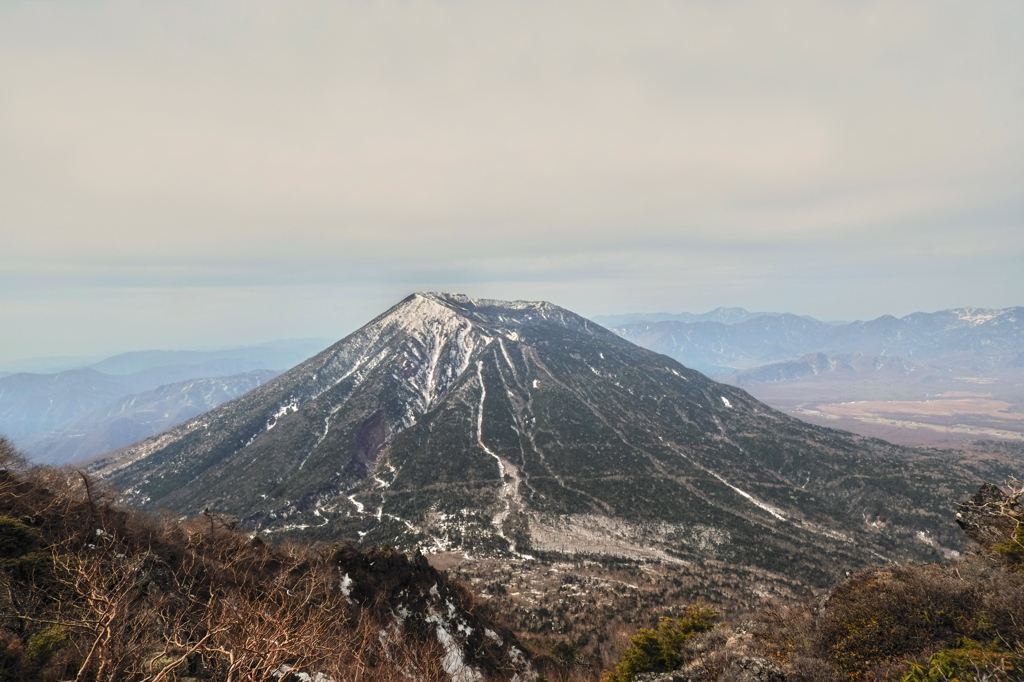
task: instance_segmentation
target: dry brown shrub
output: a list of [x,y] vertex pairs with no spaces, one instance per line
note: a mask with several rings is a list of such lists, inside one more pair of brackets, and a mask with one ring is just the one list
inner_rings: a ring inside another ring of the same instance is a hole
[[[275,546],[238,532],[232,519],[212,514],[180,524],[167,517],[160,520],[116,507],[109,492],[75,469],[26,468],[8,442],[0,438],[0,514],[11,529],[28,528],[39,537],[38,548],[30,543],[11,560],[32,567],[38,553],[46,570],[39,574],[17,573],[9,562],[0,566],[0,680],[64,680],[168,682],[183,677],[230,682],[271,679],[276,673],[321,673],[339,680],[381,681],[399,679],[407,672],[426,682],[448,679],[441,662],[445,655],[434,628],[419,617],[398,625],[395,616],[398,603],[428,592],[428,583],[437,585],[445,599],[466,609],[478,631],[485,625],[514,643],[510,632],[490,622],[484,608],[464,589],[449,584],[421,559],[385,551],[362,552],[348,546],[312,546],[288,541]],[[512,673],[496,651],[481,644],[474,663],[494,679],[507,679]],[[360,593],[351,601],[341,587],[344,572],[358,574]],[[29,644],[37,655],[30,660],[24,653]]]

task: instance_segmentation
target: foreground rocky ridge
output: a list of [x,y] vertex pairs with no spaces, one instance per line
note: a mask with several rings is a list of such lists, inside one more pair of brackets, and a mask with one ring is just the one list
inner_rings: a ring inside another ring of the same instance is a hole
[[549,303],[476,300],[454,294],[416,294],[329,349],[253,391],[161,435],[95,461],[92,471],[127,490],[127,499],[151,509],[165,507],[193,515],[206,508],[238,517],[244,526],[266,534],[285,533],[325,540],[346,538],[409,549],[551,561],[580,556],[643,559],[676,565],[721,566],[721,577],[737,566],[767,575],[750,588],[753,594],[798,583],[825,587],[845,571],[887,560],[938,560],[960,547],[959,534],[944,511],[984,479],[1002,479],[1006,473],[991,461],[978,463],[952,453],[929,454],[799,422],[765,406],[740,389],[717,383],[661,355],[640,348],[585,319]]
[[26,471],[9,444],[0,437],[0,679],[23,682],[66,679],[155,681],[313,680],[327,682],[353,679],[470,682],[486,679],[523,680],[535,677],[524,651],[510,631],[491,620],[464,589],[433,570],[421,555],[409,557],[391,550],[360,551],[349,545],[316,546],[285,543],[273,546],[234,530],[224,520],[211,515],[191,522],[167,523],[113,505],[88,479],[71,470],[37,469]]

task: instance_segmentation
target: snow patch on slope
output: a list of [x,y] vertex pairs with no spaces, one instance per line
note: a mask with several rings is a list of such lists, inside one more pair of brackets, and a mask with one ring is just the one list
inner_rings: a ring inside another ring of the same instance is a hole
[[997,317],[1006,311],[1001,310],[970,308],[961,308],[953,310],[959,320],[965,323],[969,326],[977,326]]
[[[483,451],[495,459],[498,465],[501,488],[501,497],[505,503],[505,509],[494,517],[493,522],[497,530],[497,534],[504,539],[506,539],[502,528],[502,524],[509,514],[511,505],[510,500],[511,492],[510,485],[505,481],[506,475],[506,467],[502,458],[488,448],[483,441],[483,414],[486,395],[486,390],[482,374],[482,362],[478,361],[476,365],[477,369],[477,377],[480,387],[480,398],[477,417],[477,441]],[[509,541],[511,547],[513,542]]]

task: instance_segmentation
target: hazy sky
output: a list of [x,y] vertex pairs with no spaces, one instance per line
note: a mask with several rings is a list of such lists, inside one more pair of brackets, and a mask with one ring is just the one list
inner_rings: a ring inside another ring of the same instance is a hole
[[824,1],[428,0],[288,1],[3,0],[0,17],[0,358],[100,354],[140,348],[206,347],[301,336],[340,337],[413,290],[447,290],[497,298],[547,299],[585,314],[654,310],[701,312],[723,304],[846,319],[964,306],[1024,306],[1024,4],[1018,0]]

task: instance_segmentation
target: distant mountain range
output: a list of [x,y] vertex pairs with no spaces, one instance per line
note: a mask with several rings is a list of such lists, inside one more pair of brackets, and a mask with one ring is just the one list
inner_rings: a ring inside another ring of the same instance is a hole
[[790,314],[755,314],[736,309],[719,309],[700,317],[705,319],[640,320],[641,314],[619,316],[633,321],[612,326],[615,332],[638,345],[670,356],[688,366],[719,377],[771,363],[790,362],[811,353],[824,354],[835,360],[846,361],[852,356],[881,357],[901,357],[912,363],[947,363],[961,367],[967,354],[974,365],[988,370],[1018,364],[1024,347],[1024,307],[1003,309],[958,308],[930,313],[915,313],[899,318],[887,315],[865,322],[829,323]]
[[835,357],[820,353],[808,353],[797,359],[769,364],[738,372],[729,377],[729,382],[741,386],[765,383],[792,381],[813,377],[832,376],[848,378],[883,378],[899,381],[908,381],[914,377],[926,374],[928,369],[897,356],[868,356],[856,354]]
[[[716,322],[724,324],[736,324],[760,317],[779,317],[786,313],[762,312],[751,312],[739,307],[719,307],[706,313],[698,314],[685,312],[679,313],[633,313],[593,316],[593,320],[606,327],[616,327],[639,322],[661,322],[665,321],[686,322]],[[813,317],[801,316],[812,321],[816,321]]]
[[[58,464],[104,452],[166,428],[215,405],[209,401],[217,396],[226,400],[254,387],[254,380],[263,381],[309,357],[330,343],[313,339],[297,339],[234,349],[211,351],[144,351],[127,353],[51,374],[17,372],[0,377],[0,432],[11,438],[35,460]],[[41,359],[19,363],[38,366],[72,361],[68,358]],[[198,379],[215,379],[219,381],[192,385]]]
[[[153,368],[180,366],[204,366],[210,371],[228,374],[244,369],[285,369],[298,363],[331,344],[332,339],[301,338],[278,340],[259,344],[214,350],[152,350],[132,351],[104,358],[63,356],[28,358],[0,363],[0,375],[23,373],[42,374],[55,374],[67,371],[89,368],[107,374],[119,375],[130,374]],[[225,369],[217,369],[217,361],[226,362]]]
[[[644,349],[571,312],[548,303],[473,299],[455,294],[415,294],[343,340],[258,388],[154,437],[93,460],[90,470],[126,491],[126,499],[150,509],[169,508],[188,515],[204,510],[238,516],[245,527],[266,533],[290,533],[316,538],[516,558],[590,555],[695,563],[714,573],[716,566],[742,566],[779,579],[824,586],[845,570],[888,559],[937,560],[960,540],[947,512],[985,477],[1006,475],[993,461],[973,462],[950,453],[930,455],[798,421],[768,407],[737,387],[719,384],[665,356]],[[794,324],[789,315],[739,322]]]
[[170,428],[243,394],[278,375],[275,370],[254,370],[245,373],[224,377],[194,379],[163,385],[149,391],[128,395],[93,410],[76,415],[43,434],[26,438],[20,443],[20,447],[31,454],[37,463],[58,464],[83,460],[127,445]]
[[[752,390],[763,400],[802,416],[791,408],[799,402],[797,393],[777,394],[787,385],[810,381],[830,386],[827,397],[834,401],[924,396],[947,390],[970,389],[953,379],[1006,379],[996,397],[1016,404],[1023,389],[1024,341],[1019,308],[997,309],[964,308],[849,323],[822,322],[806,316],[750,312],[740,308],[719,308],[704,314],[634,313],[594,318],[628,340],[671,357],[710,376]],[[100,360],[76,358],[39,358],[0,365],[2,369],[61,367],[65,370],[50,374],[0,371],[0,432],[11,436],[34,460],[57,464],[97,455],[172,426],[216,405],[198,397],[205,393],[226,400],[252,387],[253,370],[284,371],[331,344],[327,339],[298,339],[218,351],[137,351]],[[208,386],[190,383],[201,379],[219,379]]]

